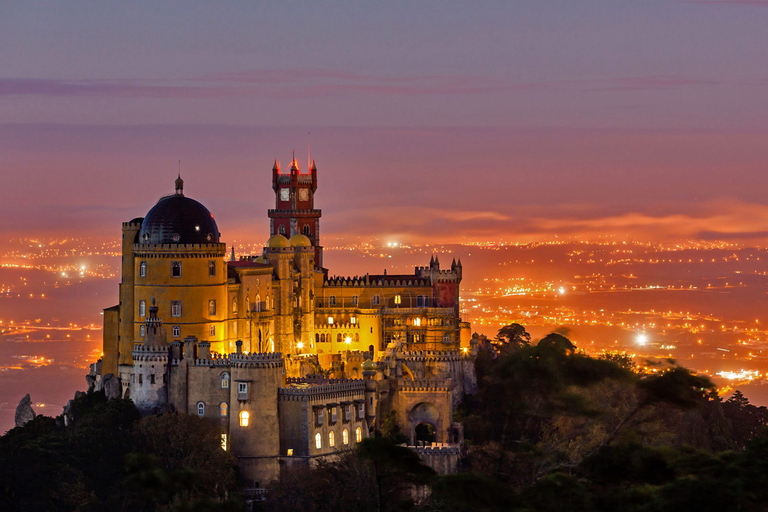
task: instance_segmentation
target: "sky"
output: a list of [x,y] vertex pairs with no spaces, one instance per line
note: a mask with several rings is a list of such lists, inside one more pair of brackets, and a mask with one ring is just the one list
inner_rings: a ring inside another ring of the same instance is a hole
[[546,240],[555,237],[597,238],[611,236],[656,241],[693,238],[739,240],[764,245],[768,238],[768,206],[764,199],[768,125],[768,1],[574,1],[210,2],[76,2],[0,1],[0,232],[6,235],[118,237],[120,222],[144,215],[160,196],[171,192],[180,167],[186,194],[204,203],[216,217],[224,241],[267,239],[266,209],[272,207],[271,168],[276,158],[287,168],[293,151],[305,171],[309,139],[320,177],[315,205],[323,210],[322,236],[344,240],[371,235],[413,243]]

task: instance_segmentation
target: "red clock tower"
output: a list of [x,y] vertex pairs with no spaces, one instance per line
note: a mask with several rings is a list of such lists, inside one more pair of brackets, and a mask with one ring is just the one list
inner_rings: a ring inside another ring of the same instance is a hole
[[267,211],[270,219],[270,235],[281,234],[289,238],[297,234],[301,234],[307,236],[315,249],[315,267],[323,268],[322,251],[319,235],[319,221],[322,211],[314,208],[314,195],[317,188],[317,169],[313,159],[309,173],[301,173],[294,156],[288,173],[282,173],[276,160],[272,170],[272,185],[276,195],[275,208]]

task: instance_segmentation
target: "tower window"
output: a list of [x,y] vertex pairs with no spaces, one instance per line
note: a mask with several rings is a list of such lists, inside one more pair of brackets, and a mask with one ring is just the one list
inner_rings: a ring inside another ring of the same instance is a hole
[[333,431],[330,431],[329,434],[329,446],[331,447],[335,446],[335,436]]
[[335,295],[330,295],[328,299],[329,305],[331,306],[335,306],[336,304],[336,299]]
[[316,449],[318,449],[318,450],[322,448],[322,437],[320,433],[318,431],[315,436],[315,441]]
[[232,310],[233,314],[237,314],[238,310],[238,303],[237,298],[233,298],[232,303]]
[[139,332],[140,337],[145,337],[146,329],[145,325],[140,325]]
[[139,303],[139,316],[141,317],[145,317],[146,315],[146,302],[145,300],[141,300]]
[[380,297],[377,293],[376,295],[373,295],[371,301],[372,305],[378,306],[380,303]]
[[242,411],[240,414],[240,426],[243,427],[247,427],[249,423],[249,413],[246,411]]
[[211,336],[212,337],[216,335],[216,330],[215,325],[210,325],[209,328],[209,336]]
[[142,277],[146,277],[147,266],[146,261],[142,261],[140,262],[139,271],[139,276]]
[[351,298],[351,305],[357,307],[359,302],[359,296],[357,295],[353,295]]
[[209,261],[209,275],[210,277],[214,277],[216,274],[216,265],[215,261]]
[[345,445],[349,444],[349,436],[347,428],[342,431],[342,443]]
[[279,234],[284,235],[285,235],[285,227],[282,225],[280,225],[278,229]]
[[171,301],[171,316],[174,317],[181,317],[182,315],[182,310],[181,301]]
[[362,440],[362,429],[359,427],[357,427],[355,432],[356,434],[356,442],[360,443]]
[[214,300],[209,300],[208,309],[208,314],[211,316],[216,315],[216,301]]
[[224,389],[228,389],[229,387],[229,374],[225,372],[221,376],[221,388]]
[[172,329],[172,336],[175,337],[180,337],[180,326],[173,326]]
[[421,318],[417,318],[419,317],[413,319],[413,325],[417,327],[421,326]]
[[220,413],[221,417],[226,417],[228,414],[228,405],[226,402],[222,402],[220,405]]
[[171,276],[174,277],[181,277],[181,262],[179,261],[172,261],[171,264]]
[[398,294],[394,296],[394,302],[396,305],[400,305],[401,303],[401,295]]
[[205,405],[203,401],[197,403],[197,413],[199,417],[203,417],[205,413]]
[[310,229],[309,225],[305,225],[303,228],[303,234],[308,237],[310,236]]

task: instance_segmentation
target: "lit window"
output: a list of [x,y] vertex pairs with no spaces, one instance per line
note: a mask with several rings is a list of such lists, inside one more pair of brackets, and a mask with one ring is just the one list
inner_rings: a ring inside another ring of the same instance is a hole
[[221,388],[224,389],[228,389],[229,387],[229,374],[227,373],[223,373],[221,377]]
[[209,300],[208,309],[208,314],[212,316],[216,314],[216,301],[214,300]]
[[417,326],[421,326],[421,318],[414,318],[414,324],[412,325],[419,327]]
[[357,295],[355,295],[351,297],[351,305],[354,306],[358,306],[359,300],[359,296]]
[[243,427],[247,427],[249,423],[249,413],[246,411],[242,411],[240,414],[240,426]]
[[171,316],[174,317],[181,317],[182,315],[182,308],[181,301],[171,301]]
[[294,449],[291,448],[287,449],[287,456],[293,456],[293,450]]
[[349,444],[349,436],[347,428],[342,431],[342,443],[345,445]]
[[210,325],[209,328],[209,336],[211,336],[212,337],[216,335],[216,330],[215,325]]
[[203,417],[205,413],[205,406],[204,402],[198,402],[197,405],[197,412],[198,416]]
[[318,431],[315,436],[315,441],[316,449],[318,449],[318,450],[322,448],[322,437],[320,433]]
[[171,276],[174,277],[181,277],[181,262],[179,261],[172,261],[171,264]]
[[139,332],[140,337],[144,337],[145,336],[146,330],[145,325],[140,325]]
[[374,294],[371,300],[372,305],[379,305],[380,303],[380,297],[377,293],[375,296]]
[[362,429],[359,427],[357,427],[355,432],[356,436],[356,442],[360,443],[362,440]]
[[401,303],[401,294],[400,296],[399,294],[394,296],[394,302],[396,305],[400,305]]
[[235,314],[237,314],[238,310],[238,303],[237,298],[233,298],[232,303],[232,312]]
[[139,276],[142,277],[146,277],[147,266],[146,261],[142,261],[140,262],[139,271]]
[[227,403],[223,402],[220,405],[220,413],[221,417],[226,417],[228,413],[228,407]]
[[328,299],[329,305],[331,306],[335,306],[336,304],[336,299],[335,295],[330,295]]
[[221,434],[221,445],[222,449],[226,451],[227,449],[227,434]]
[[329,316],[328,319],[328,324],[331,325],[334,323],[334,318],[331,316]]
[[180,326],[173,326],[172,329],[172,336],[175,337],[180,337]]
[[351,324],[354,325],[356,324],[356,317],[351,317]]
[[335,436],[333,431],[329,432],[329,445],[330,447],[334,447],[335,445]]
[[141,300],[139,303],[139,316],[141,317],[145,317],[146,315],[146,302],[145,300]]
[[261,310],[261,304],[260,295],[257,295],[255,298],[255,305],[254,303],[255,312],[260,312]]
[[209,261],[209,275],[210,277],[214,277],[216,274],[216,266],[215,261]]

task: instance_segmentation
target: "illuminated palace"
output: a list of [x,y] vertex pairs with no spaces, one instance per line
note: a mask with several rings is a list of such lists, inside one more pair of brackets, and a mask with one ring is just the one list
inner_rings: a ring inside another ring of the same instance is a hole
[[241,472],[256,485],[276,477],[281,465],[307,462],[353,445],[371,433],[391,410],[410,443],[441,470],[449,470],[461,438],[461,426],[452,422],[453,410],[465,393],[474,391],[474,341],[459,314],[459,293],[463,270],[459,260],[442,270],[436,257],[412,274],[374,274],[334,277],[323,266],[323,250],[320,240],[320,210],[314,207],[318,171],[313,161],[308,173],[301,173],[294,158],[287,173],[276,162],[271,172],[276,208],[268,210],[271,234],[261,254],[235,257],[234,249],[228,254],[213,216],[202,204],[184,195],[181,177],[176,180],[175,193],[162,197],[146,216],[122,224],[122,275],[119,304],[104,310],[103,360],[92,371],[98,387],[117,379],[121,395],[130,397],[144,413],[175,410],[207,418],[221,426],[223,446],[240,459]]

